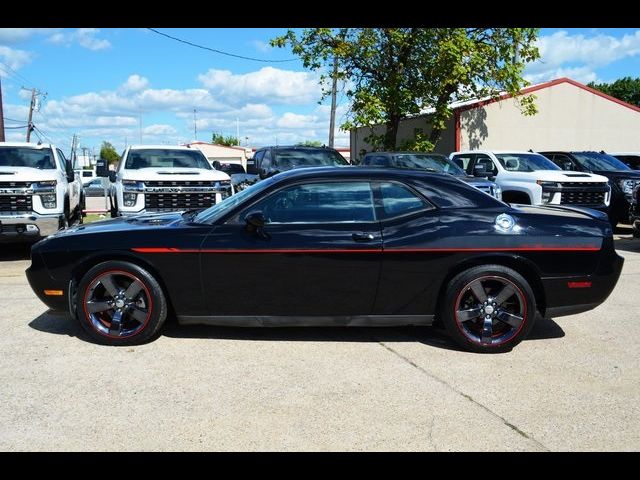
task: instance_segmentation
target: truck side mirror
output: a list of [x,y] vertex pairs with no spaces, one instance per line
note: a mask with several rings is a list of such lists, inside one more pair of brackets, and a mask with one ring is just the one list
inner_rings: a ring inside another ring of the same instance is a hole
[[562,168],[564,170],[573,170],[573,164],[570,162],[564,162]]
[[72,165],[70,160],[67,160],[65,164],[66,174],[67,180],[69,183],[74,182],[75,178],[75,172]]
[[107,159],[101,158],[96,162],[96,176],[99,177],[109,177],[109,171]]
[[475,177],[489,177],[492,173],[487,171],[485,165],[481,164],[478,164],[474,166],[473,173]]
[[108,177],[110,182],[115,183],[116,181],[116,172],[114,171],[108,171]]

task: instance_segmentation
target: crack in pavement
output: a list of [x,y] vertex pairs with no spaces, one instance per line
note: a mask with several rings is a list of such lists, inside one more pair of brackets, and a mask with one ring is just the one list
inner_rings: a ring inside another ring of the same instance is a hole
[[479,402],[469,395],[459,390],[444,380],[434,375],[408,358],[384,343],[384,342],[377,340],[378,344],[424,374],[449,388],[469,401],[478,406],[493,416],[497,418],[505,425],[526,439],[531,441],[546,451],[550,451],[546,446],[508,421],[503,417],[486,406]]

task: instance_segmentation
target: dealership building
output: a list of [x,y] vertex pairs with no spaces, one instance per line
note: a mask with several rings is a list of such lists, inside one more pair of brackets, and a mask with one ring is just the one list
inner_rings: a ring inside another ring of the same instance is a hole
[[[453,151],[474,149],[497,150],[529,150],[540,151],[551,150],[640,151],[640,108],[622,101],[568,78],[561,78],[552,81],[531,86],[521,91],[519,95],[535,95],[538,114],[531,116],[523,116],[513,96],[505,94],[497,98],[453,103],[451,107],[453,114],[447,122],[434,151],[448,155]],[[351,129],[351,158],[358,158],[363,151],[371,151],[373,147],[364,140],[370,133],[384,134],[384,125]],[[413,138],[415,129],[422,129],[427,136],[430,132],[429,113],[401,120],[398,132],[398,142]]]

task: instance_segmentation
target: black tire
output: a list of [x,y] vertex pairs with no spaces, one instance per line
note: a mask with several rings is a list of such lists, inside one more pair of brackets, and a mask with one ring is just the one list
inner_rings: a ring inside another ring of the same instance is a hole
[[438,316],[450,337],[462,348],[469,351],[484,353],[509,351],[529,335],[533,327],[537,313],[534,293],[524,277],[512,269],[499,265],[484,265],[471,268],[455,276],[448,284],[444,299],[441,303]]
[[[162,327],[167,315],[167,303],[163,290],[155,278],[150,273],[140,266],[125,261],[108,261],[96,265],[83,276],[77,288],[76,303],[77,318],[81,326],[93,340],[101,344],[117,346],[142,344],[154,338]],[[114,323],[114,318],[121,320]]]
[[59,229],[62,230],[69,228],[70,224],[69,219],[70,221],[70,217],[69,204],[67,200],[65,200],[64,209],[62,217],[60,218],[59,225]]
[[117,201],[112,201],[111,208],[110,212],[111,218],[117,218],[118,216],[118,210]]

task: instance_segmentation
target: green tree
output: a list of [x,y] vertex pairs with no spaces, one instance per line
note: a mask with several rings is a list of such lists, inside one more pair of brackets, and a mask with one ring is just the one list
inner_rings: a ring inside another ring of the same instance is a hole
[[305,140],[307,141],[300,142],[295,145],[299,146],[318,147],[320,147],[324,144],[320,141],[314,140]]
[[590,82],[588,86],[626,102],[636,106],[640,106],[640,78],[624,77],[609,83],[603,83],[597,84],[594,82]]
[[240,145],[240,141],[237,137],[230,135],[225,137],[224,135],[214,132],[212,135],[212,143],[214,144],[228,146],[235,146]]
[[[400,120],[428,108],[434,110],[429,121],[433,129],[428,136],[422,134],[415,141],[421,148],[434,147],[452,112],[447,107],[452,101],[484,97],[496,97],[503,91],[514,95],[529,83],[522,76],[526,64],[540,57],[535,43],[538,28],[378,28],[342,29],[314,28],[297,33],[291,30],[284,35],[271,40],[271,45],[279,47],[291,46],[293,53],[301,58],[306,68],[328,72],[336,58],[339,65],[338,78],[346,80],[350,86],[346,92],[351,104],[347,121],[342,125],[343,129],[383,123],[386,127],[383,135],[371,135],[368,139],[374,146],[392,150],[398,146],[397,136]],[[534,96],[517,97],[523,114],[536,114]],[[326,83],[327,73],[320,76]],[[322,94],[326,95],[330,92],[325,87]]]
[[120,155],[117,152],[114,146],[110,143],[106,141],[103,141],[100,151],[100,158],[106,159],[109,165],[113,165],[117,164],[120,159]]

